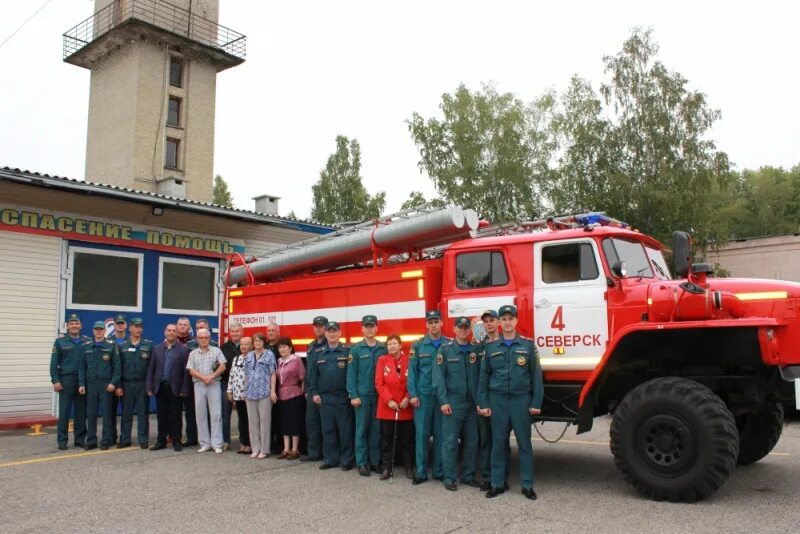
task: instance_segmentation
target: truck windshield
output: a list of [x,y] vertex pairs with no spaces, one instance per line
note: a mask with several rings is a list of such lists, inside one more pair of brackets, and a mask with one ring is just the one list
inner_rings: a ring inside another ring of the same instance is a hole
[[643,246],[640,242],[623,240],[614,238],[608,238],[603,241],[603,247],[609,266],[613,265],[616,261],[624,261],[627,265],[628,277],[633,278],[655,278],[653,268]]
[[667,280],[671,279],[669,269],[662,253],[660,250],[646,246],[646,250],[656,273],[656,277],[662,279]]

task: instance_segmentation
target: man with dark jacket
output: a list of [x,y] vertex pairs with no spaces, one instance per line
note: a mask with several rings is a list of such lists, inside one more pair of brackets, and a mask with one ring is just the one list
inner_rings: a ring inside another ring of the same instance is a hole
[[[233,404],[228,398],[227,393],[230,374],[234,358],[240,354],[239,344],[243,333],[243,327],[238,323],[232,323],[229,327],[229,339],[220,348],[226,358],[226,368],[221,377],[221,385],[223,440],[225,444],[223,448],[228,449],[230,445],[230,440],[231,415]],[[275,354],[276,359],[279,356]]]
[[175,452],[182,450],[181,439],[182,428],[181,419],[182,399],[187,397],[191,382],[185,369],[188,356],[188,349],[177,341],[177,328],[175,324],[168,324],[165,329],[165,340],[161,343],[154,346],[151,360],[148,369],[146,384],[147,396],[156,396],[158,431],[157,440],[154,446],[150,447],[151,452],[167,448],[167,435],[171,438]]
[[[184,447],[198,445],[198,433],[196,419],[193,390],[190,383],[188,395],[181,399],[182,409],[185,410],[186,432],[186,441],[180,444]],[[187,348],[187,352],[191,350],[197,346],[195,341],[191,334],[191,324],[189,318],[184,316],[179,318],[176,323],[177,331],[177,341]]]

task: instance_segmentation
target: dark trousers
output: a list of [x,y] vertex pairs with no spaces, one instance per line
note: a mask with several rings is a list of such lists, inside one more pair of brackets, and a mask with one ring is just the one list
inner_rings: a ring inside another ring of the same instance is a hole
[[70,410],[74,403],[74,423],[73,427],[74,435],[74,445],[81,446],[85,445],[86,437],[86,396],[78,394],[78,380],[77,375],[62,375],[60,379],[63,390],[59,393],[58,400],[58,408],[57,441],[59,445],[66,445],[68,441],[68,424],[70,416]]
[[277,454],[283,451],[283,436],[280,431],[281,426],[280,417],[280,413],[278,407],[278,403],[273,403],[271,410],[270,448],[270,453]]
[[221,380],[220,384],[221,390],[221,408],[222,430],[224,443],[230,444],[231,438],[231,415],[233,407],[233,403],[229,401],[227,396],[228,382],[227,380]]
[[181,409],[181,398],[174,395],[168,382],[162,382],[156,394],[156,408],[158,431],[157,438],[157,442],[160,446],[166,444],[168,435],[171,438],[174,445],[180,444],[182,432]]
[[380,420],[381,446],[381,457],[383,468],[393,472],[392,457],[393,447],[398,446],[404,467],[410,467],[414,465],[414,425],[413,421],[397,421],[397,434],[396,443],[394,442],[395,420]]
[[505,452],[511,430],[513,430],[516,438],[519,456],[521,485],[523,489],[532,489],[534,482],[534,472],[531,438],[531,419],[529,411],[531,395],[512,395],[490,392],[489,398],[492,414],[491,418],[493,442],[491,457],[491,485],[495,488],[502,488],[507,478],[507,472],[508,466]]
[[87,416],[87,430],[86,445],[97,445],[97,419],[98,415],[102,415],[102,432],[101,445],[107,446],[112,444],[113,433],[112,428],[112,411],[115,398],[114,394],[107,391],[108,382],[102,383],[88,383],[86,390]]
[[347,396],[332,396],[324,395],[319,407],[322,429],[322,446],[324,462],[329,465],[352,465],[354,461],[354,430],[353,411]]
[[138,443],[141,445],[147,445],[149,441],[149,421],[148,416],[149,400],[146,394],[144,380],[129,380],[123,382],[122,386],[124,395],[122,423],[120,441],[121,444],[130,444],[132,440],[131,435],[134,412],[137,417],[137,431]]
[[320,458],[322,455],[322,435],[319,405],[315,404],[310,398],[307,398],[306,407],[306,415],[305,419],[307,438],[307,455],[311,458]]
[[249,427],[246,400],[238,400],[234,402],[237,414],[240,445],[250,447]]
[[196,416],[195,403],[193,391],[186,397],[181,397],[183,406],[186,428],[186,439],[188,444],[195,445],[198,443],[198,434]]
[[[491,418],[478,415],[477,417],[479,437],[479,443],[477,459],[476,472],[481,473],[483,480],[490,481],[491,471],[491,460],[492,438]],[[505,449],[506,459],[506,477],[509,473],[508,467],[510,464],[510,458],[511,454],[510,447],[510,440],[507,440]]]

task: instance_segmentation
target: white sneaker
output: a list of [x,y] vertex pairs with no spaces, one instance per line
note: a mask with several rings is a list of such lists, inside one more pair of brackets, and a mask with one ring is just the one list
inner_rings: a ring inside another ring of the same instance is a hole
[[220,454],[223,453],[223,449],[218,447],[213,449],[216,454]]
[[197,450],[198,453],[202,453],[207,452],[211,450],[211,447],[207,446],[202,446],[201,448]]

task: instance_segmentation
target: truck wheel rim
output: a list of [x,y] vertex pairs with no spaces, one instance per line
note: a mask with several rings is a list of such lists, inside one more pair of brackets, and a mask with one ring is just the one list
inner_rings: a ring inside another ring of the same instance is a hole
[[650,417],[641,424],[637,433],[637,439],[639,456],[643,463],[652,470],[661,474],[676,475],[682,472],[694,454],[694,441],[691,431],[683,420],[673,415],[662,414]]

